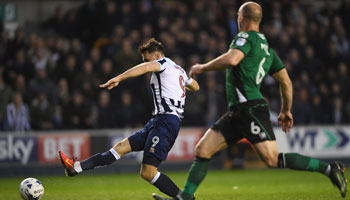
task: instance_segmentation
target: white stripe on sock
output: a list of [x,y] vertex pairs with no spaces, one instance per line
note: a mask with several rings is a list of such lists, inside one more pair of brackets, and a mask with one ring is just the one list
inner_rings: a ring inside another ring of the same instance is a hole
[[162,173],[158,172],[156,174],[150,183],[153,184],[157,181],[161,174]]
[[81,173],[83,170],[82,169],[79,161],[75,161],[74,164],[74,170],[79,173]]
[[328,165],[328,166],[325,172],[325,175],[329,176],[331,171],[331,165]]
[[119,160],[120,158],[120,156],[112,147],[109,151],[113,154],[116,160]]

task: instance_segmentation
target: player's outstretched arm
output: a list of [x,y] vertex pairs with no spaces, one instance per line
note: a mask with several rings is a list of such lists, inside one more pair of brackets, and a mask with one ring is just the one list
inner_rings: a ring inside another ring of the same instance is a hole
[[113,88],[118,86],[120,82],[121,82],[127,79],[137,77],[142,75],[148,72],[160,71],[160,64],[156,62],[145,62],[147,63],[142,63],[138,65],[111,79],[105,83],[100,85],[99,87],[102,88],[108,88],[108,90],[111,90]]
[[198,75],[206,71],[210,71],[219,70],[234,66],[237,66],[244,57],[244,53],[240,50],[236,49],[230,49],[225,53],[218,57],[204,64],[197,64],[192,66],[190,71],[189,73],[190,77],[195,77],[193,76]]
[[274,79],[278,81],[280,85],[280,91],[282,99],[281,110],[281,111],[278,118],[278,125],[282,125],[282,130],[285,132],[289,132],[293,125],[294,121],[293,122],[293,117],[291,112],[293,91],[292,83],[290,79],[286,69],[285,68],[277,72],[272,75]]
[[185,86],[187,91],[194,92],[198,91],[200,88],[200,87],[197,81],[193,79],[190,80],[192,80],[191,83]]

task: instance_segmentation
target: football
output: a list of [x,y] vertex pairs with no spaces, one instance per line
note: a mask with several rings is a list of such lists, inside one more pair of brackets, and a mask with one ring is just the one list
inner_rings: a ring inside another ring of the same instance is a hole
[[38,200],[42,198],[44,193],[44,188],[41,182],[38,180],[34,178],[27,178],[21,182],[19,188],[20,196],[21,196],[23,200]]

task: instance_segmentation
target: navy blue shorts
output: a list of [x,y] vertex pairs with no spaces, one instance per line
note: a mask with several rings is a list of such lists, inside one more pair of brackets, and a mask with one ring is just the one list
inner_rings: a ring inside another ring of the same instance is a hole
[[132,151],[140,151],[144,150],[144,154],[142,164],[149,164],[153,166],[158,167],[161,162],[166,160],[168,153],[172,147],[177,137],[180,127],[180,121],[178,117],[174,115],[170,114],[160,114],[155,116],[150,120],[148,122],[143,129],[139,130],[128,138]]

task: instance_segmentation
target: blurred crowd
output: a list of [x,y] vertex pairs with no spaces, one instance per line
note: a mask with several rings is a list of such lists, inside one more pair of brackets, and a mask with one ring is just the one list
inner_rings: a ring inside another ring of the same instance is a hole
[[[114,128],[140,127],[150,118],[153,108],[152,96],[148,83],[150,78],[150,74],[123,82],[117,88],[110,91],[99,89],[98,85],[142,61],[136,49],[145,40],[154,37],[164,44],[167,56],[187,70],[195,63],[204,63],[227,51],[230,43],[238,31],[236,18],[238,8],[243,2],[239,0],[198,0],[194,1],[128,0],[88,0],[78,8],[66,11],[64,5],[58,6],[53,16],[43,22],[38,30],[30,32],[20,27],[16,30],[14,38],[9,38],[8,32],[0,25],[0,130],[24,131],[29,130]],[[295,123],[300,125],[317,124],[349,124],[350,120],[350,19],[350,0],[341,1],[340,5],[330,2],[320,7],[301,1],[260,1],[264,11],[264,15],[261,30],[266,36],[271,47],[275,49],[287,68],[294,84],[294,98],[293,111]],[[198,93],[187,93],[184,126],[209,126],[222,114],[227,110],[225,95],[225,75],[224,71],[206,73],[198,77],[201,89]],[[263,81],[262,90],[270,104],[271,117],[274,123],[280,107],[279,85],[269,76]]]

